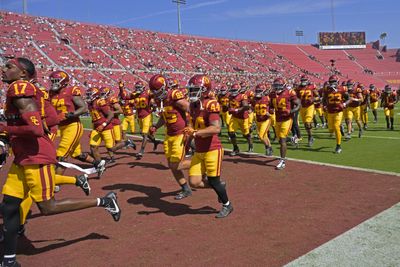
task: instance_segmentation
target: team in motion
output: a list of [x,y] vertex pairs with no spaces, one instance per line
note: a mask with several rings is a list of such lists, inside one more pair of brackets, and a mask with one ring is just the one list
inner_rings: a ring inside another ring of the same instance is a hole
[[[72,184],[81,188],[87,196],[91,193],[87,174],[72,176],[65,175],[68,157],[93,165],[93,171],[99,178],[106,169],[106,165],[115,162],[114,153],[124,147],[136,150],[135,157],[139,160],[145,157],[146,143],[151,142],[155,151],[162,142],[168,166],[180,188],[174,199],[180,200],[192,195],[192,188],[208,188],[214,190],[222,207],[215,218],[226,218],[233,210],[232,202],[228,198],[226,181],[221,180],[221,168],[224,152],[219,137],[222,127],[226,125],[229,139],[233,147],[230,156],[236,156],[240,153],[236,134],[239,129],[248,144],[248,152],[253,152],[253,131],[264,145],[266,156],[273,156],[271,137],[278,139],[280,145],[279,160],[276,169],[281,171],[286,165],[287,140],[297,144],[301,139],[299,116],[307,133],[308,147],[314,145],[313,128],[319,125],[327,127],[336,138],[335,153],[341,153],[342,136],[350,140],[354,121],[358,128],[359,138],[368,126],[368,110],[371,109],[376,123],[378,106],[383,107],[388,130],[393,130],[394,116],[394,107],[398,100],[396,92],[387,84],[382,92],[372,84],[368,87],[351,80],[341,83],[336,75],[332,75],[324,85],[318,86],[311,83],[305,75],[301,76],[298,83],[289,83],[282,77],[251,86],[246,82],[226,82],[214,87],[210,77],[204,74],[194,74],[183,88],[176,79],[160,74],[153,75],[149,81],[138,80],[133,88],[127,88],[121,80],[115,90],[106,86],[84,89],[71,83],[72,79],[67,72],[60,70],[49,74],[50,88],[44,88],[37,80],[35,67],[27,58],[16,58],[8,61],[2,69],[2,81],[8,85],[4,117],[7,124],[0,124],[0,145],[4,151],[9,143],[14,158],[2,191],[4,197],[1,207],[4,223],[4,253],[3,266],[18,266],[16,260],[17,237],[24,232],[24,224],[33,201],[37,204],[42,214],[48,215],[100,206],[105,208],[112,216],[115,221],[119,221],[121,214],[116,193],[110,192],[104,197],[88,199],[70,199],[56,200],[54,196],[57,185]],[[93,128],[90,133],[90,151],[83,152],[80,142],[84,131],[80,116],[90,113]],[[128,136],[129,132],[134,133],[138,121],[141,138],[140,149]],[[155,134],[162,127],[165,133],[163,142],[155,138]],[[99,148],[104,143],[108,155],[106,160],[102,158]],[[343,116],[346,128],[342,124]]]

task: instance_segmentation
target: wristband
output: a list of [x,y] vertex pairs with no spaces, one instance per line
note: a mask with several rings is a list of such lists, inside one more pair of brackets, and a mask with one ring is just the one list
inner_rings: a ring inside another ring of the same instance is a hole
[[103,127],[106,127],[107,125],[106,121],[105,123],[104,121],[102,124]]
[[193,138],[196,138],[196,135],[197,131],[194,131],[193,134]]

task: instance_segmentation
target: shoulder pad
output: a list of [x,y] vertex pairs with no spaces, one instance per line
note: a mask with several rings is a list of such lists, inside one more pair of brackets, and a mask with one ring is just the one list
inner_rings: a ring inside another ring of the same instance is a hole
[[107,104],[107,101],[104,99],[98,99],[97,101],[97,105],[101,107],[104,106],[108,105]]
[[80,96],[82,95],[82,91],[80,87],[76,86],[75,86],[71,88],[71,95],[76,96]]
[[184,97],[183,93],[179,90],[173,90],[171,94],[172,100],[176,100],[174,101],[179,100],[184,98]]
[[212,100],[207,101],[206,106],[206,110],[209,112],[215,113],[219,113],[220,111],[220,106],[217,100],[214,99]]
[[9,88],[7,91],[7,96],[10,97],[31,97],[36,95],[36,87],[31,83],[27,81],[19,80],[10,84]]
[[119,102],[119,100],[115,97],[111,97],[109,101],[110,101],[111,104],[114,104]]

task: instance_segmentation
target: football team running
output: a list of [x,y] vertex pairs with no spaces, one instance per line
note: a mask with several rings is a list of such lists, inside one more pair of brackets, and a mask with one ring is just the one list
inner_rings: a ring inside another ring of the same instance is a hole
[[[287,141],[297,146],[301,138],[299,116],[307,133],[307,146],[312,147],[314,143],[313,129],[317,127],[328,128],[336,140],[334,153],[342,153],[342,136],[349,140],[353,131],[353,121],[357,126],[359,139],[368,127],[368,109],[372,112],[376,124],[378,107],[383,107],[387,129],[394,130],[394,107],[398,100],[398,94],[388,85],[381,91],[372,84],[367,87],[352,80],[339,83],[339,77],[333,74],[324,85],[313,85],[304,74],[298,80],[288,81],[279,76],[250,85],[245,81],[220,81],[216,86],[207,74],[194,74],[182,88],[176,78],[161,74],[154,74],[149,80],[139,79],[133,88],[127,88],[122,80],[115,89],[105,85],[83,88],[73,84],[71,76],[64,70],[53,71],[49,76],[50,88],[43,87],[38,80],[34,64],[26,58],[13,58],[2,67],[2,82],[7,85],[4,119],[6,123],[0,123],[1,166],[9,153],[8,145],[13,157],[2,192],[4,196],[1,208],[4,225],[4,257],[1,266],[19,266],[16,257],[18,235],[24,234],[26,218],[34,201],[43,215],[49,215],[95,207],[103,207],[111,214],[114,221],[119,221],[121,214],[116,193],[110,191],[104,197],[56,200],[54,196],[60,185],[71,184],[81,188],[87,196],[91,191],[87,174],[72,176],[64,175],[67,158],[72,158],[93,165],[94,173],[100,178],[109,163],[115,162],[114,153],[121,149],[136,149],[136,144],[128,137],[128,133],[134,133],[137,120],[141,137],[140,149],[134,154],[137,160],[145,159],[145,148],[150,141],[155,151],[162,142],[167,164],[179,187],[175,200],[181,200],[192,195],[192,188],[208,188],[214,190],[222,206],[215,218],[226,218],[233,210],[233,205],[228,197],[226,181],[221,180],[224,151],[220,141],[221,129],[225,126],[233,150],[228,154],[233,157],[241,155],[236,134],[240,130],[248,145],[247,153],[254,153],[253,132],[265,147],[265,155],[271,157],[274,153],[270,142],[277,138],[280,147],[277,170],[283,170],[286,166]],[[80,116],[90,113],[92,124],[88,152],[82,151],[81,140],[84,131]],[[159,128],[165,128],[163,142],[154,137]],[[108,157],[102,158],[99,148],[104,143]]]

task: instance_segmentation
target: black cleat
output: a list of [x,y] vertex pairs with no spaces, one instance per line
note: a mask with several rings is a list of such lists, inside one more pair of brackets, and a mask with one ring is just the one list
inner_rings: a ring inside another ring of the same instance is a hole
[[359,129],[358,137],[361,138],[363,134],[363,130],[361,129]]
[[112,192],[110,192],[104,197],[107,198],[111,201],[105,207],[106,211],[108,211],[112,216],[114,220],[114,221],[118,222],[120,220],[121,214],[121,210],[119,206],[117,201],[117,197],[116,193]]
[[314,138],[312,137],[310,137],[308,141],[308,146],[311,147],[313,146],[314,142]]
[[231,153],[230,151],[230,156],[235,156],[239,154],[240,152],[240,150],[238,149],[234,149]]
[[88,197],[89,193],[90,195],[91,188],[88,181],[88,176],[87,174],[83,174],[81,175],[77,175],[76,177],[76,181],[75,185],[80,187]]
[[110,157],[112,158],[107,159],[106,164],[111,164],[116,162],[115,158],[114,157]]
[[253,145],[251,145],[248,147],[248,151],[246,152],[250,153],[253,153],[254,152]]
[[21,264],[16,261],[11,264],[11,265],[4,262],[4,259],[3,261],[0,265],[0,267],[21,267]]
[[95,167],[98,175],[98,178],[100,178],[104,172],[106,168],[105,166],[106,164],[105,160],[100,160],[100,161],[95,163]]
[[182,191],[178,193],[175,197],[175,200],[180,200],[184,198],[188,197],[192,195],[192,191],[190,190],[182,190]]
[[273,151],[272,147],[268,147],[267,149],[266,147],[265,155],[268,156],[272,156],[273,155]]
[[232,214],[233,208],[233,207],[231,203],[228,205],[223,205],[221,211],[214,217],[217,218],[223,218],[227,217],[231,212]]
[[339,145],[337,145],[335,150],[335,154],[340,154],[342,151],[341,146]]
[[163,143],[157,140],[154,140],[153,145],[153,151],[156,151],[159,144]]
[[135,151],[136,149],[136,145],[132,140],[128,139],[125,141],[125,147],[130,147],[134,149]]
[[136,159],[138,160],[142,159],[144,152],[142,151],[138,152],[136,155]]

